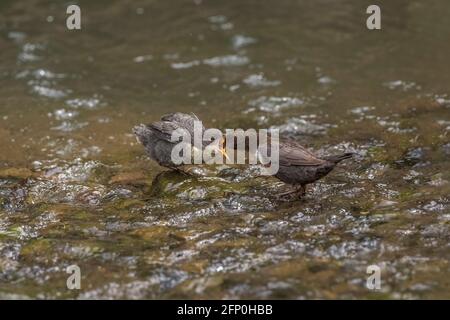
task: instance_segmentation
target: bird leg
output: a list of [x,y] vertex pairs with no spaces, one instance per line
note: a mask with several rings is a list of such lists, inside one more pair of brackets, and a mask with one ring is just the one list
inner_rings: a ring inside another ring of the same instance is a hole
[[280,193],[276,195],[277,198],[281,198],[281,197],[296,193],[299,191],[296,189],[294,189],[289,191],[281,193]]
[[306,185],[299,185],[301,186],[297,189],[298,193],[298,197],[301,198],[305,196],[306,194]]
[[293,194],[298,194],[300,198],[305,192],[305,190],[303,186],[299,186],[301,187],[294,187],[293,189],[286,192],[280,193],[275,196],[279,199],[285,196]]

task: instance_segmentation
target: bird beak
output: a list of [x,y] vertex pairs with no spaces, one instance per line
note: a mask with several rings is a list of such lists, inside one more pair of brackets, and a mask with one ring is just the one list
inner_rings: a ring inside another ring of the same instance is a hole
[[225,139],[222,138],[221,141],[221,145],[220,150],[219,150],[222,155],[228,160],[230,160],[230,159],[227,154],[226,151],[225,146],[224,148],[225,143]]
[[225,148],[222,148],[221,147],[220,152],[227,160],[231,160],[230,159],[227,154],[225,150]]

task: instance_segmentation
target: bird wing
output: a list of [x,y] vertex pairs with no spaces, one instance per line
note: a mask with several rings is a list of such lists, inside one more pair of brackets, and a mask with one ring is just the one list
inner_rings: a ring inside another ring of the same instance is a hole
[[292,141],[284,141],[279,143],[279,161],[280,165],[285,166],[315,166],[320,165],[325,163],[326,161],[318,158],[312,153],[302,146],[296,142]]
[[[167,114],[161,117],[161,120],[164,121],[173,122],[178,124],[182,127],[188,130],[192,133],[193,133],[194,127],[194,121],[200,121],[198,117],[194,114],[187,114],[179,112],[177,112],[173,113]],[[206,129],[202,126],[202,132]]]
[[174,122],[164,121],[158,121],[147,125],[147,126],[157,138],[170,142],[171,142],[171,138],[173,131],[178,130],[176,129],[182,128],[180,125]]

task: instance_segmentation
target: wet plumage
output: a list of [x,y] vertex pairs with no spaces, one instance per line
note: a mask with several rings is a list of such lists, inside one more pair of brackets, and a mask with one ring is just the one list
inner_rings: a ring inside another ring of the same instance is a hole
[[[161,120],[147,125],[141,124],[133,128],[133,132],[144,147],[149,157],[157,162],[161,166],[172,169],[179,170],[183,165],[174,164],[171,158],[173,148],[179,141],[172,142],[171,139],[173,132],[178,129],[183,129],[190,133],[191,139],[191,145],[194,145],[194,123],[200,121],[195,114],[188,114],[177,112],[165,115],[161,117]],[[198,127],[202,130],[198,134],[204,135],[205,127],[202,125]],[[210,143],[210,141],[202,141],[202,147],[204,147]]]
[[[267,146],[268,154],[272,157],[272,150],[275,150],[275,142],[278,146],[279,154],[279,169],[273,176],[295,188],[291,191],[279,194],[281,196],[297,193],[300,197],[306,193],[306,185],[314,182],[322,178],[331,172],[340,161],[353,157],[353,153],[346,153],[335,156],[320,158],[315,155],[297,142],[292,140],[285,140],[281,139],[277,142],[273,141],[270,135],[267,140]],[[245,151],[249,151],[249,140],[246,136],[244,145]],[[235,134],[233,138],[234,149],[238,151],[237,137]],[[270,161],[270,158],[263,159],[265,164]],[[265,158],[265,155],[259,153],[258,157]],[[260,142],[257,136],[258,146]]]
[[341,155],[324,158],[319,158],[295,141],[286,141],[280,140],[279,144],[279,169],[275,176],[277,178],[282,181],[295,187],[295,190],[280,195],[286,195],[292,193],[298,193],[300,196],[305,194],[306,190],[306,185],[314,182],[322,178],[332,171],[337,164],[341,161],[352,157],[353,153],[345,153]]
[[[296,193],[300,196],[305,194],[306,190],[306,185],[314,182],[322,178],[332,171],[337,164],[341,161],[352,157],[353,153],[345,153],[341,155],[323,158],[318,157],[298,143],[291,140],[282,140],[275,142],[269,136],[268,143],[268,149],[271,150],[274,143],[278,144],[279,152],[279,170],[274,176],[280,180],[295,187],[294,190],[281,194],[279,196]],[[142,124],[133,128],[134,133],[138,139],[143,145],[148,155],[160,165],[172,169],[179,170],[180,165],[174,164],[171,159],[172,149],[178,142],[171,142],[172,133],[178,129],[185,129],[191,136],[191,144],[194,144],[194,121],[201,121],[193,114],[178,113],[165,114],[159,121],[146,125]],[[204,148],[210,142],[206,141],[201,141]],[[201,129],[201,135],[206,130],[202,124]],[[245,147],[248,151],[248,140],[246,140]],[[238,143],[234,143],[235,149]]]

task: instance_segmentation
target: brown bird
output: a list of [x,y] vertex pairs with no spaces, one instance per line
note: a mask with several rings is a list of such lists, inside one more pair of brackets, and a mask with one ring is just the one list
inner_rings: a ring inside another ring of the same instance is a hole
[[294,141],[280,140],[279,145],[279,169],[275,176],[277,178],[282,181],[295,187],[294,190],[277,195],[282,196],[295,193],[300,197],[306,194],[306,185],[314,182],[322,178],[332,171],[337,164],[343,160],[350,158],[355,154],[353,153],[346,153],[339,155],[322,158],[316,156],[298,143]]
[[[276,195],[280,197],[296,193],[300,197],[306,195],[306,185],[314,182],[322,178],[332,171],[337,164],[341,161],[352,157],[355,153],[346,153],[339,155],[321,158],[318,157],[298,143],[292,140],[285,140],[281,139],[275,143],[269,135],[267,142],[268,155],[272,156],[272,146],[277,142],[279,151],[279,169],[273,176],[286,183],[295,186],[293,190]],[[249,139],[245,136],[245,151],[249,151]],[[237,141],[237,137],[235,134],[234,139],[234,149],[238,150]],[[257,140],[259,146],[259,137]],[[265,155],[259,154],[260,157]],[[265,159],[266,161],[271,159]]]

